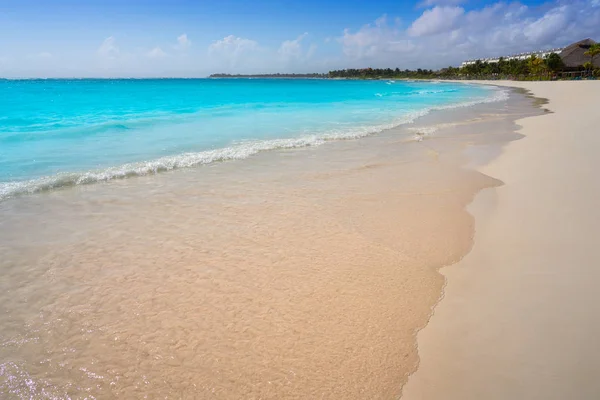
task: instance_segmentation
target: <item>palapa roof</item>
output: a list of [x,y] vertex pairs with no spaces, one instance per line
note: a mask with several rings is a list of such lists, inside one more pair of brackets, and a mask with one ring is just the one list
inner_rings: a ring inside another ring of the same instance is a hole
[[[572,44],[564,48],[563,51],[559,54],[563,61],[566,67],[571,68],[575,68],[581,66],[585,63],[590,61],[590,57],[583,54],[588,50],[590,46],[596,43],[594,40],[588,38]],[[600,56],[596,56],[594,60],[594,67],[600,67]]]

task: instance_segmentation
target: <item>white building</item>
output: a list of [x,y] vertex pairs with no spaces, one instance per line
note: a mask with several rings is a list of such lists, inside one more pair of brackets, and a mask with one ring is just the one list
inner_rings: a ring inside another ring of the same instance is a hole
[[461,67],[468,65],[475,64],[479,59],[481,62],[494,63],[498,63],[501,57],[506,61],[513,59],[523,60],[529,58],[533,55],[540,58],[543,58],[552,53],[560,53],[565,48],[556,48],[554,49],[544,50],[538,51],[515,54],[507,56],[491,58],[477,59],[469,60],[462,62]]

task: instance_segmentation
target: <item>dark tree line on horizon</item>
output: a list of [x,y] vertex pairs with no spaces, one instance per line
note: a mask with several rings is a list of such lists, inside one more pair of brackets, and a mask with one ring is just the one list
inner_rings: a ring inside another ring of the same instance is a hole
[[402,71],[398,68],[393,69],[389,68],[383,69],[363,68],[365,69],[355,69],[335,70],[328,73],[328,78],[356,78],[360,79],[379,78],[396,78],[400,79],[405,78],[431,78],[437,73],[432,70],[423,69],[411,70],[406,69]]
[[219,73],[208,76],[211,78],[327,78],[327,73],[285,73],[263,74],[236,74]]

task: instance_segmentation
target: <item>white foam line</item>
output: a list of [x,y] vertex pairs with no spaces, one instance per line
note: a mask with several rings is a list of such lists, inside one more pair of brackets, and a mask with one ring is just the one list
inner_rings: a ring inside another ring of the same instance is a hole
[[487,98],[443,106],[437,106],[413,112],[388,124],[380,125],[341,132],[331,132],[320,135],[310,135],[294,138],[247,142],[224,148],[206,151],[168,156],[145,162],[129,163],[114,167],[94,171],[67,173],[62,173],[30,180],[0,183],[0,201],[18,195],[35,193],[62,187],[90,184],[136,176],[144,176],[172,170],[225,161],[245,159],[263,151],[319,146],[328,141],[354,139],[371,135],[391,128],[410,123],[434,110],[441,110],[473,106],[473,105],[507,100],[509,96],[509,91],[493,89],[496,94]]

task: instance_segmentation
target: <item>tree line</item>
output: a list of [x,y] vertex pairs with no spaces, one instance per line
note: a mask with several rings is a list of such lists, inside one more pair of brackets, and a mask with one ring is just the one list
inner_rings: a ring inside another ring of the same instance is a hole
[[[543,58],[534,55],[524,59],[507,59],[501,58],[496,62],[490,62],[478,60],[472,63],[459,67],[448,67],[436,71],[424,69],[410,70],[401,70],[397,68],[375,69],[371,68],[335,70],[328,73],[329,78],[380,79],[498,79],[544,80],[557,78],[567,69],[561,57],[556,53],[552,53]],[[600,55],[600,44],[593,44],[585,54],[590,60],[574,70],[570,69],[570,73],[574,72],[581,76],[593,76],[600,77],[600,68],[594,68],[594,59]]]
[[363,68],[365,69],[353,69],[335,70],[328,73],[328,78],[355,78],[360,79],[379,78],[422,79],[430,78],[436,74],[436,71],[424,69],[410,70],[406,69],[402,71],[398,68],[393,69],[389,68],[383,69]]
[[[529,80],[546,80],[558,78],[567,70],[561,57],[556,53],[552,53],[543,58],[534,55],[524,59],[509,59],[499,58],[497,62],[489,62],[479,60],[461,67],[448,67],[435,71],[430,69],[402,70],[398,68],[370,68],[334,70],[324,74],[320,73],[295,74],[289,73],[238,75],[226,74],[212,74],[210,78],[323,78],[368,79],[506,79]],[[577,69],[570,68],[569,73],[581,76],[593,76],[600,77],[600,68],[594,68],[594,59],[600,55],[600,44],[593,44],[584,54],[590,59]]]
[[211,78],[327,78],[327,74],[321,73],[284,73],[262,74],[236,74],[219,73],[208,76]]

